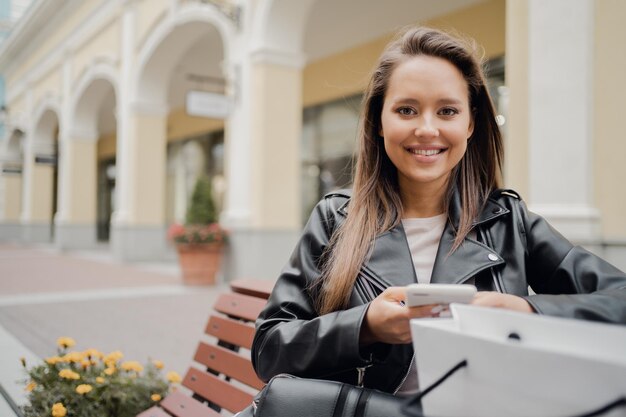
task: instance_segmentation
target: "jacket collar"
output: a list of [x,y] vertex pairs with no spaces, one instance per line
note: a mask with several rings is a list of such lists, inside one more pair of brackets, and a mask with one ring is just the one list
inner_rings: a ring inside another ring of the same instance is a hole
[[[433,269],[431,282],[456,284],[463,283],[483,270],[504,263],[502,256],[483,243],[474,238],[480,231],[479,226],[499,219],[510,211],[489,197],[483,209],[474,222],[472,237],[466,237],[460,247],[451,252],[455,236],[455,231],[459,223],[461,208],[460,195],[455,191],[449,209],[449,220],[446,225],[440,241]],[[363,268],[367,273],[375,275],[388,286],[401,286],[417,282],[416,276],[410,251],[403,227],[401,223],[390,230],[383,233],[376,238],[371,255]],[[338,212],[345,216],[349,200],[339,208]]]

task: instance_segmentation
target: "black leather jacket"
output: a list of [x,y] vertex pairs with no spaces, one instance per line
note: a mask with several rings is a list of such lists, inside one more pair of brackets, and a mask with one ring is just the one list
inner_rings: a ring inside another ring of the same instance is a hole
[[[416,281],[410,250],[401,224],[377,237],[372,254],[363,266],[351,296],[349,308],[320,316],[316,312],[309,285],[320,276],[319,259],[332,233],[345,217],[350,194],[342,191],[327,195],[315,208],[299,242],[277,282],[267,305],[259,317],[252,352],[253,365],[261,379],[266,380],[279,373],[288,373],[303,377],[329,379],[357,384],[359,375],[364,375],[363,385],[394,393],[405,380],[413,355],[412,345],[375,344],[364,349],[359,347],[359,335],[362,321],[370,301],[386,287],[407,285]],[[480,291],[497,291],[523,296],[539,314],[626,324],[626,274],[580,247],[574,246],[550,226],[543,218],[530,212],[514,191],[497,189],[491,196],[474,225],[475,239],[467,237],[461,247],[449,255],[454,238],[453,224],[458,224],[461,203],[456,196],[449,209],[449,221],[442,235],[431,278],[432,283],[463,283],[472,279]],[[537,295],[528,295],[529,285]]]

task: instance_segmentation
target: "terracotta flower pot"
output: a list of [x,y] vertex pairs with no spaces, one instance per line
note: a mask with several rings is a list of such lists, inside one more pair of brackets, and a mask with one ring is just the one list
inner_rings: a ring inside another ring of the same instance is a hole
[[221,245],[209,244],[176,244],[177,250],[184,283],[188,285],[213,285],[216,281],[216,275],[220,268],[223,252]]

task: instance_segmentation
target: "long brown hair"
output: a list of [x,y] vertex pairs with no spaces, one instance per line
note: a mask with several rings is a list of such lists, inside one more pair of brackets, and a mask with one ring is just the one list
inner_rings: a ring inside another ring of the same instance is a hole
[[380,132],[382,108],[389,80],[394,69],[402,62],[414,56],[423,55],[443,58],[453,64],[462,74],[468,85],[469,103],[473,113],[474,131],[468,142],[466,153],[451,173],[448,183],[444,206],[447,211],[454,192],[459,192],[462,210],[452,251],[461,245],[491,191],[499,185],[503,153],[501,136],[496,122],[494,108],[486,86],[484,74],[473,43],[461,40],[439,30],[421,27],[408,29],[385,48],[375,68],[363,98],[358,138],[353,189],[346,220],[333,235],[323,258],[322,274],[319,282],[317,307],[320,314],[346,308],[357,276],[370,251],[376,236],[398,225],[401,220],[402,209],[396,169],[386,154]]

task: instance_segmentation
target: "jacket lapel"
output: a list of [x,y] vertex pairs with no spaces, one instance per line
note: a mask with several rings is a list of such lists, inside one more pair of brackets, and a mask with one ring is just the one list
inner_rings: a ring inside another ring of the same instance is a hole
[[399,225],[377,237],[370,257],[362,268],[367,273],[372,273],[386,284],[386,286],[402,286],[417,282],[411,254],[403,227],[400,223]]
[[431,280],[432,283],[442,283],[459,284],[464,282],[481,271],[494,266],[505,263],[500,255],[485,245],[471,238],[466,238],[459,248],[450,254],[454,240],[454,231],[450,224],[447,224],[441,239],[434,265]]
[[[466,237],[460,247],[451,252],[455,236],[455,231],[459,223],[461,208],[460,196],[457,191],[453,196],[449,209],[449,219],[441,238],[432,274],[431,283],[443,283],[460,284],[484,270],[491,267],[505,263],[504,259],[495,251],[484,244],[470,237]],[[499,217],[508,214],[509,210],[501,206],[489,198],[473,226],[474,234],[478,232],[478,228],[481,224],[495,220]]]
[[[505,263],[502,257],[489,247],[473,238],[467,237],[459,248],[451,253],[453,243],[460,216],[460,196],[455,192],[449,210],[449,218],[440,241],[431,279],[431,283],[446,283],[457,284],[462,283],[485,269]],[[401,223],[395,227],[377,237],[370,257],[362,267],[362,274],[382,287],[408,285],[417,282],[413,263],[405,232]],[[488,200],[478,218],[474,223],[474,230],[483,223],[494,221],[499,217],[509,213],[509,210],[501,206],[492,200]],[[347,202],[338,210],[342,215],[346,215]]]

